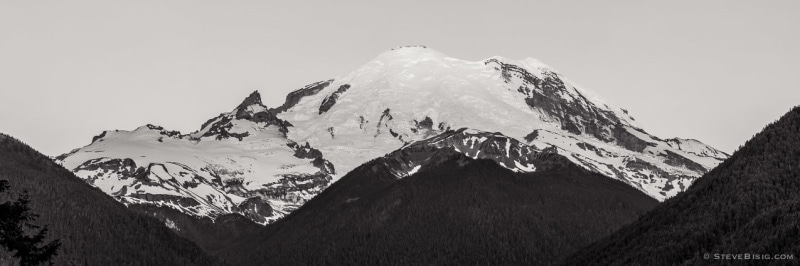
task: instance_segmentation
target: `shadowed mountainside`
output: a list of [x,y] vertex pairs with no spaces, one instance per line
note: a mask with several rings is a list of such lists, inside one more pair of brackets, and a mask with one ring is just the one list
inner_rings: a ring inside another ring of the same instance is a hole
[[379,158],[357,168],[299,209],[251,238],[229,246],[220,254],[236,264],[246,265],[269,264],[359,264],[374,265],[397,264],[541,264],[549,262],[613,231],[653,207],[658,201],[621,182],[585,170],[556,155],[554,159],[564,162],[564,167],[553,170],[523,174],[510,171],[489,160],[475,160],[447,149],[443,149],[432,157],[438,159],[425,165],[416,174],[397,180],[383,158]]

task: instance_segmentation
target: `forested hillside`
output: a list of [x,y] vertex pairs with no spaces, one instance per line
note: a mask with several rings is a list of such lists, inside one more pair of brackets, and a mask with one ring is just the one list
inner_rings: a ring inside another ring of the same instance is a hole
[[490,263],[500,265],[516,264],[539,265],[544,264],[608,234],[653,207],[658,202],[624,183],[581,169],[558,155],[565,167],[556,170],[522,174],[510,171],[489,160],[475,160],[453,152],[439,154],[440,162],[425,166],[416,174],[399,180],[390,174],[380,158],[357,168],[307,204],[254,237],[231,246],[221,254],[241,265],[334,264],[354,265],[433,264],[473,265]]
[[29,194],[31,211],[39,215],[34,224],[48,226],[49,232],[46,241],[59,238],[62,244],[54,261],[56,265],[208,265],[220,264],[216,259],[206,254],[195,244],[178,236],[157,220],[131,211],[104,193],[92,187],[32,148],[9,136],[0,133],[0,180],[8,180],[12,196],[26,190]]

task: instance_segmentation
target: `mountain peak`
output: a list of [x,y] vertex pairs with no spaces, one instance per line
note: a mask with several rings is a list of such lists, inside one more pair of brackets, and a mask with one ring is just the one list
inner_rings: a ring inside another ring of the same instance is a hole
[[242,109],[252,105],[258,104],[263,106],[260,93],[256,90],[257,91],[253,91],[250,95],[246,97],[243,101],[237,108],[238,109]]
[[393,48],[386,52],[399,51],[425,51],[423,50],[432,51],[436,51],[432,49],[430,49],[424,45],[408,45],[404,46],[400,46]]
[[434,49],[429,48],[423,45],[417,45],[413,46],[402,46],[393,48],[378,55],[378,60],[383,61],[387,59],[391,59],[390,61],[400,60],[401,61],[406,61],[410,60],[414,61],[421,60],[436,58],[441,59],[449,57],[441,52]]

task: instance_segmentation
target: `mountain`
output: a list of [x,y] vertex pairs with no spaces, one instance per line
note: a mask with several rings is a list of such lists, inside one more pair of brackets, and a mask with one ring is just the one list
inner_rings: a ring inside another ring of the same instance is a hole
[[128,205],[139,205],[143,204],[169,207],[197,217],[208,217],[215,218],[221,215],[233,213],[241,214],[258,223],[265,224],[282,217],[329,185],[335,170],[332,165],[322,157],[322,153],[306,144],[299,144],[286,138],[286,132],[291,125],[270,113],[262,103],[258,92],[254,92],[232,111],[220,115],[205,122],[198,131],[188,134],[166,130],[162,127],[151,125],[142,126],[132,131],[106,131],[93,138],[92,144],[57,157],[57,161],[83,179]]
[[177,235],[160,221],[132,211],[101,191],[89,185],[69,171],[56,164],[50,159],[10,136],[0,134],[0,180],[9,180],[10,190],[16,194],[26,190],[29,194],[31,212],[39,215],[33,224],[48,226],[47,240],[60,239],[62,244],[54,261],[55,265],[119,265],[135,263],[139,265],[210,265],[221,264],[216,258],[208,255],[195,244]]
[[[513,264],[542,265],[610,233],[655,206],[658,202],[640,191],[621,182],[579,167],[561,155],[550,152],[532,154],[522,164],[526,168],[537,168],[536,172],[514,171],[501,166],[498,162],[513,160],[502,151],[493,155],[464,156],[462,140],[492,136],[496,145],[513,139],[494,133],[455,130],[435,137],[430,141],[415,143],[357,167],[299,209],[254,235],[227,246],[218,254],[238,265],[282,265],[291,264],[310,265],[333,264],[363,265],[476,264]],[[489,145],[480,154],[490,153]]]
[[660,200],[673,196],[688,187],[695,179],[726,158],[727,154],[694,140],[662,139],[646,133],[625,110],[611,105],[574,84],[553,69],[534,59],[517,60],[495,57],[475,62],[454,59],[427,47],[401,47],[384,53],[349,74],[293,92],[282,106],[271,110],[280,118],[292,124],[287,134],[293,141],[306,142],[318,149],[334,164],[340,173],[346,173],[362,163],[381,156],[411,142],[425,139],[451,129],[467,128],[498,133],[524,141],[538,151],[555,146],[558,152],[584,168],[621,180]]
[[[564,264],[575,265],[675,265],[728,264],[791,264],[800,253],[800,171],[800,107],[795,107],[777,121],[767,126],[737,150],[730,158],[702,177],[685,192],[664,202],[630,225],[568,257]],[[749,254],[750,258],[719,260],[719,254]],[[779,254],[793,254],[793,260],[785,259],[769,260]]]
[[[403,147],[452,131],[464,129],[479,132],[495,132],[519,141],[513,143],[525,146],[502,166],[518,172],[535,172],[535,168],[512,164],[523,163],[529,152],[551,151],[562,155],[581,167],[624,182],[659,200],[669,198],[686,189],[698,177],[729,156],[696,140],[658,138],[641,129],[627,111],[609,104],[569,81],[553,69],[534,59],[517,60],[495,57],[475,62],[454,59],[427,47],[401,47],[383,53],[347,75],[310,84],[288,94],[282,106],[268,108],[262,104],[258,92],[253,93],[234,109],[209,120],[195,132],[186,134],[151,125],[142,126],[132,131],[106,131],[94,138],[91,144],[57,157],[57,161],[77,175],[129,206],[147,205],[171,208],[196,217],[213,219],[228,214],[240,214],[260,224],[268,224],[290,213],[357,166]],[[475,147],[491,147],[479,136],[461,150],[470,157],[479,157]]]

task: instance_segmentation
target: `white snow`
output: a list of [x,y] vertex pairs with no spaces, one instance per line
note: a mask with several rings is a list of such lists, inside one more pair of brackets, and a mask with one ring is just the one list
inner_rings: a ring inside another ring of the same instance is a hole
[[167,227],[176,231],[180,231],[180,230],[173,221],[168,218],[165,220],[165,224]]
[[[701,173],[664,164],[664,158],[631,151],[612,143],[603,142],[591,136],[577,135],[564,131],[557,120],[527,105],[523,95],[516,91],[520,84],[505,82],[494,63],[486,64],[485,60],[473,62],[451,58],[430,48],[410,47],[387,51],[349,74],[335,78],[333,83],[315,95],[302,98],[298,104],[277,116],[294,124],[289,133],[289,138],[299,142],[307,142],[319,149],[335,166],[340,176],[364,162],[402,147],[406,143],[430,137],[430,132],[413,131],[415,122],[430,117],[435,129],[441,123],[454,129],[463,127],[492,132],[499,132],[516,139],[522,139],[534,130],[545,132],[533,144],[541,149],[555,144],[566,157],[587,168],[620,179],[629,179],[638,173],[630,169],[617,172],[609,170],[605,165],[624,166],[623,158],[639,158],[670,173],[698,177]],[[559,74],[568,89],[561,97],[568,102],[578,101],[580,94],[602,111],[615,114],[631,133],[645,140],[657,143],[657,147],[649,147],[656,153],[668,149],[695,161],[709,169],[720,162],[720,158],[696,155],[677,148],[632,129],[640,126],[627,113]],[[504,63],[517,65],[536,75],[555,70],[535,59],[513,60],[500,57],[491,57]],[[347,91],[340,94],[336,104],[325,113],[319,115],[319,107],[323,99],[345,84],[352,85]],[[665,185],[657,182],[646,184],[642,181],[633,185],[662,201],[666,197],[660,194]],[[600,149],[601,155],[577,147],[578,142],[588,143]],[[392,117],[390,121],[380,119],[387,108]],[[358,127],[360,116],[369,121],[363,129]],[[389,134],[389,129],[398,134],[404,141]],[[331,137],[328,128],[332,128],[336,135]]]
[[533,172],[537,169],[532,165],[530,165],[528,166],[520,164],[518,161],[514,161],[515,165],[515,167],[514,169],[519,172]]
[[[163,167],[152,167],[149,177],[160,184],[152,185],[138,184],[138,188],[134,188],[135,179],[124,177],[112,172],[105,173],[101,171],[76,171],[77,176],[87,179],[94,179],[93,184],[108,194],[119,192],[123,187],[127,185],[127,194],[136,193],[144,194],[181,196],[194,198],[200,202],[202,207],[191,212],[198,215],[206,215],[229,211],[246,199],[231,192],[226,192],[220,185],[213,182],[215,174],[220,177],[223,184],[226,180],[241,179],[246,190],[255,190],[277,181],[285,174],[313,174],[320,170],[312,165],[312,159],[301,159],[294,156],[294,152],[287,144],[288,140],[283,137],[276,126],[265,127],[265,123],[256,123],[245,120],[234,120],[230,133],[251,133],[240,141],[234,138],[216,140],[212,137],[203,137],[199,141],[188,138],[174,138],[160,134],[158,130],[140,127],[132,131],[108,131],[102,139],[82,148],[62,161],[62,165],[71,170],[91,159],[101,158],[105,160],[131,158],[139,167],[146,167],[152,163],[163,164]],[[187,182],[199,182],[198,186],[185,188],[181,185]],[[310,199],[314,195],[294,195],[304,200]],[[247,109],[263,110],[252,106]],[[125,196],[128,201],[138,201]],[[176,205],[176,209],[187,209]],[[203,134],[192,134],[197,137]]]
[[416,173],[420,170],[421,166],[422,165],[418,165],[414,167],[409,171],[408,170],[407,176],[410,176]]

